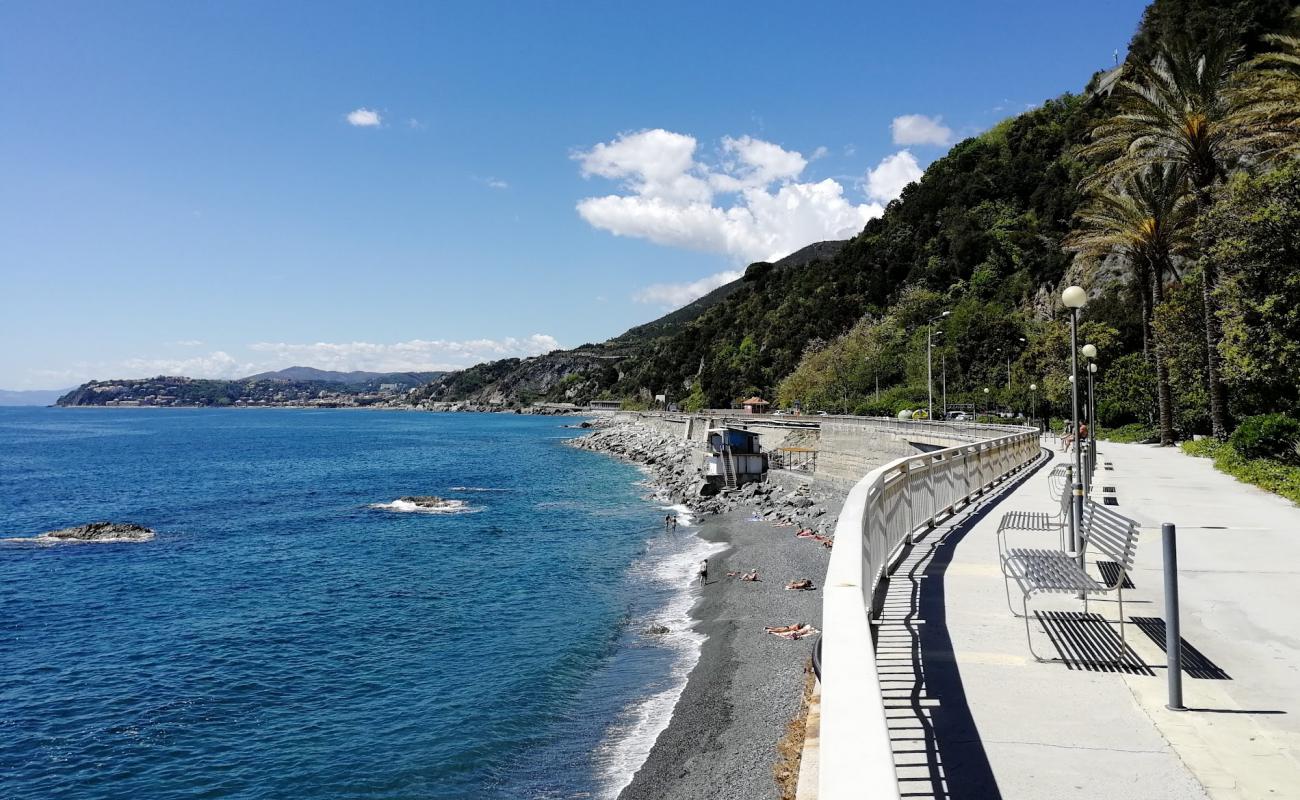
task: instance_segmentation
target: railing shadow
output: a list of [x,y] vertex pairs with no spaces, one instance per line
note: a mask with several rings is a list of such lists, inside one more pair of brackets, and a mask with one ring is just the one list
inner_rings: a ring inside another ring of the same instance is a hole
[[877,666],[902,797],[941,800],[995,800],[1002,796],[968,704],[946,621],[946,598],[944,576],[957,545],[999,501],[1051,460],[1047,458],[999,485],[959,513],[946,532],[932,532],[904,554],[885,591],[877,636]]

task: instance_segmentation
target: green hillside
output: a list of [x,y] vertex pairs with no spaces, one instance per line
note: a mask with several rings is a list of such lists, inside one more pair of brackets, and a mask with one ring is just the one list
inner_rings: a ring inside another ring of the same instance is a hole
[[[1266,384],[1237,356],[1274,303],[1258,283],[1219,279],[1219,271],[1235,269],[1230,258],[1206,260],[1205,251],[1228,252],[1207,220],[1219,198],[1269,190],[1285,194],[1286,181],[1266,177],[1293,158],[1278,141],[1295,139],[1294,74],[1244,61],[1284,45],[1265,36],[1288,28],[1289,3],[1158,0],[1146,12],[1123,68],[1080,78],[1080,92],[1062,95],[957,145],[853,239],[834,251],[815,251],[788,268],[754,263],[739,280],[666,317],[599,345],[473,371],[477,398],[497,400],[616,398],[642,404],[658,393],[689,407],[719,407],[756,392],[810,408],[883,412],[922,405],[926,397],[926,322],[946,311],[934,349],[935,385],[945,380],[949,400],[1061,413],[1067,407],[1068,336],[1059,291],[1074,282],[1090,289],[1081,334],[1102,351],[1102,423],[1153,425],[1166,414],[1182,433],[1216,430],[1207,364],[1220,371],[1222,417],[1290,409],[1294,393]],[[1142,142],[1175,140],[1180,132],[1138,141],[1117,113],[1140,101],[1138,85],[1161,79],[1158,59],[1183,65],[1174,77],[1186,84],[1226,76],[1221,85],[1199,86],[1171,113],[1204,138],[1188,146],[1203,162],[1175,165],[1174,144],[1158,154]],[[1171,222],[1160,215],[1154,244],[1101,235],[1106,216],[1149,197],[1164,175]],[[1248,209],[1239,209],[1233,221],[1251,237]],[[1108,151],[1126,135],[1133,152]],[[1211,291],[1201,292],[1200,274],[1209,272]],[[1203,80],[1195,65],[1211,58]],[[527,398],[507,388],[527,384]],[[1263,189],[1240,184],[1263,179]]]

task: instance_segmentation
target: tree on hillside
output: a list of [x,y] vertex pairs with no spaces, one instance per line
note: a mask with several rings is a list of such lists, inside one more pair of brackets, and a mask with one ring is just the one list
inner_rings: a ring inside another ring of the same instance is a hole
[[1169,377],[1164,354],[1153,324],[1155,304],[1162,302],[1166,281],[1177,276],[1174,258],[1189,253],[1194,243],[1195,207],[1182,168],[1156,165],[1111,185],[1097,188],[1089,204],[1077,214],[1079,228],[1066,241],[1067,248],[1096,261],[1112,254],[1122,255],[1131,272],[1130,278],[1139,298],[1143,330],[1143,346],[1156,376],[1161,445],[1173,445],[1174,436]]
[[[1212,201],[1212,189],[1234,170],[1269,152],[1276,152],[1282,133],[1262,118],[1248,70],[1239,70],[1244,50],[1224,37],[1213,37],[1199,51],[1183,40],[1159,47],[1153,61],[1133,65],[1118,94],[1119,112],[1096,126],[1083,153],[1101,165],[1084,183],[1092,190],[1156,165],[1185,172],[1195,198],[1198,216],[1207,212]],[[1203,262],[1202,296],[1207,358],[1206,370],[1211,426],[1214,435],[1221,439],[1227,435],[1227,407],[1218,348],[1221,335],[1214,290],[1218,280],[1212,262]]]
[[1290,17],[1293,33],[1269,34],[1262,38],[1274,49],[1260,54],[1249,62],[1251,95],[1248,99],[1247,112],[1256,118],[1256,122],[1282,131],[1277,144],[1283,152],[1295,155],[1300,151],[1300,7]]
[[1259,176],[1242,176],[1231,182],[1199,229],[1205,260],[1213,262],[1223,278],[1216,292],[1223,310],[1224,337],[1221,345],[1225,376],[1233,390],[1234,409],[1244,416],[1300,407],[1300,163],[1293,162],[1278,170]]

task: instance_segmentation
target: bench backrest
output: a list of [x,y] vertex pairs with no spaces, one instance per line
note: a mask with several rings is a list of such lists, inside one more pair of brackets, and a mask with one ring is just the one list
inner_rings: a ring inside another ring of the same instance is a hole
[[1071,471],[1071,465],[1065,464],[1057,464],[1049,474],[1049,488],[1052,494],[1056,494],[1058,485],[1069,487],[1070,484],[1069,475]]
[[1085,547],[1098,553],[1117,563],[1120,568],[1120,579],[1133,568],[1134,564],[1139,528],[1136,522],[1121,515],[1104,504],[1087,501],[1084,505],[1083,534],[1085,538]]
[[1068,519],[1072,512],[1071,508],[1073,495],[1073,487],[1067,480],[1061,489],[1060,498],[1060,514],[1063,519]]

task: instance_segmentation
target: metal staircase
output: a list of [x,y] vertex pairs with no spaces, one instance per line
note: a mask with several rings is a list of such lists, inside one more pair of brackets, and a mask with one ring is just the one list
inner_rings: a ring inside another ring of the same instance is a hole
[[732,489],[738,488],[738,484],[730,445],[724,445],[722,450],[721,457],[724,481],[727,488]]

